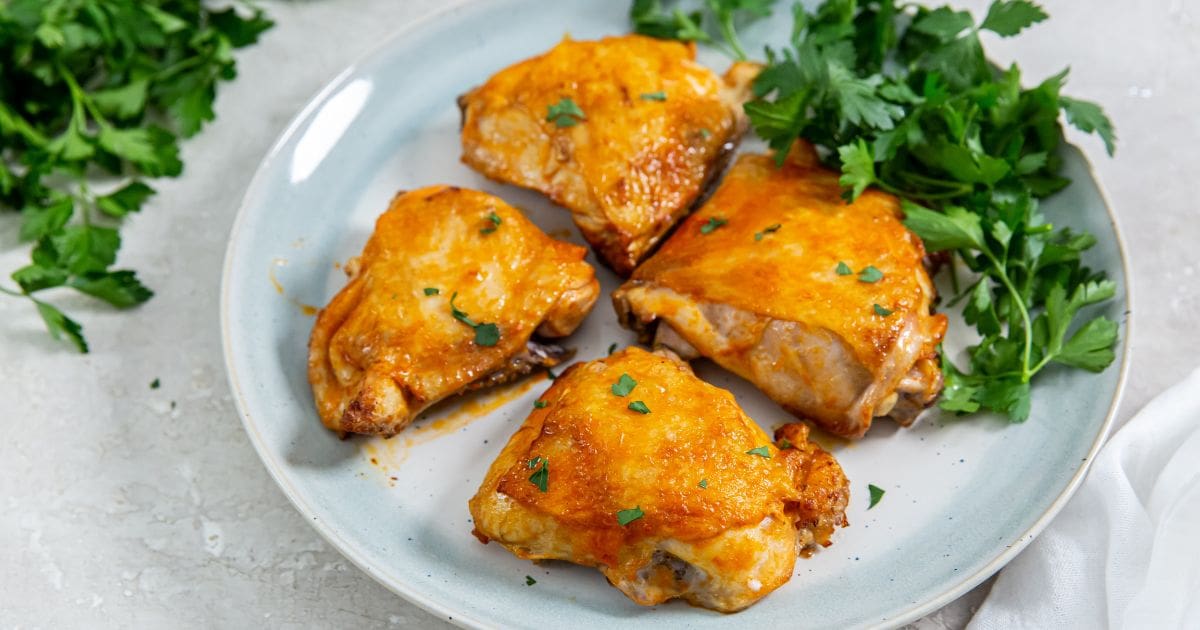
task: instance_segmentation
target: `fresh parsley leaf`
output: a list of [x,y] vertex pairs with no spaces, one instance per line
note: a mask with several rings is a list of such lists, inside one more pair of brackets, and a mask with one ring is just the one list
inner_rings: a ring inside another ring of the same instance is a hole
[[870,265],[860,271],[858,278],[859,281],[865,283],[875,283],[884,278],[883,273],[878,269],[872,265]]
[[644,513],[639,505],[634,508],[621,510],[616,513],[617,520],[620,526],[626,526],[630,523],[644,517]]
[[642,401],[638,400],[630,403],[629,402],[628,409],[643,414],[648,414],[651,412],[647,405]]
[[534,461],[540,460],[540,467],[529,477],[529,481],[538,488],[541,493],[546,493],[548,490],[548,460],[540,458]]
[[611,356],[617,349],[618,345],[617,343],[611,343],[607,350],[607,354]]
[[868,187],[876,182],[874,155],[863,139],[859,138],[855,143],[844,145],[838,148],[838,154],[843,166],[842,174],[838,182],[848,191],[845,195],[850,202],[856,200]]
[[438,295],[440,291],[438,288],[431,287],[427,287],[423,289],[424,296],[431,296]]
[[980,27],[993,32],[1004,37],[1014,36],[1024,29],[1048,18],[1047,14],[1037,5],[1027,0],[996,0],[990,6],[986,17]]
[[42,319],[51,335],[56,339],[67,339],[75,346],[80,353],[88,353],[88,345],[83,336],[81,325],[68,317],[55,307],[45,302],[33,300]]
[[794,446],[790,440],[786,438],[781,438],[777,444],[777,448],[781,450],[793,448]]
[[155,378],[149,385],[150,389],[159,389],[161,384],[160,380],[159,378]]
[[949,206],[941,213],[933,211],[908,201],[903,201],[902,206],[905,216],[904,224],[924,241],[927,248],[932,251],[938,251],[950,249],[980,249],[984,247],[984,240],[980,216],[957,206]]
[[528,575],[526,575],[525,578],[525,582],[527,586],[531,586],[537,583],[535,579]]
[[876,303],[872,307],[875,314],[883,317],[887,317],[891,315],[894,311],[888,309]]
[[639,98],[642,100],[653,101],[657,101],[662,102],[667,100],[667,96],[665,92],[661,91],[645,93],[640,94]]
[[134,181],[121,188],[107,195],[95,198],[95,203],[97,208],[104,213],[115,218],[121,218],[132,212],[137,212],[146,201],[155,194],[154,189],[139,181]]
[[729,220],[719,217],[710,217],[700,228],[700,233],[706,235],[727,224]]
[[616,396],[623,397],[628,395],[636,387],[637,382],[627,374],[622,373],[618,380],[618,381],[611,386],[612,393]]
[[868,510],[876,506],[885,494],[885,490],[869,483],[868,487],[870,498]]
[[843,261],[839,261],[835,269],[836,274],[840,276],[853,275],[853,269]]
[[[21,0],[0,5],[0,59],[4,68],[0,99],[0,205],[23,213],[21,238],[33,242],[32,263],[12,273],[22,292],[0,287],[0,293],[32,300],[51,334],[87,351],[80,325],[51,305],[28,294],[53,287],[67,287],[123,309],[142,302],[152,295],[131,270],[112,270],[121,241],[116,228],[122,218],[141,209],[154,192],[141,178],[179,175],[179,138],[194,134],[211,117],[217,84],[237,75],[232,50],[252,43],[273,24],[254,6],[233,6],[217,10],[194,0],[147,0],[139,2],[85,0],[55,3]],[[102,172],[126,183],[108,194],[95,194],[89,188],[91,174]]]
[[547,112],[546,120],[554,123],[559,128],[571,127],[587,119],[582,109],[570,97],[562,97],[558,103],[549,106]]
[[545,401],[539,400],[534,402],[534,407],[538,409],[546,408],[547,404]]
[[708,485],[707,479],[703,479],[697,484],[701,489],[706,489]]
[[1065,96],[1060,96],[1059,101],[1068,122],[1085,133],[1097,133],[1103,141],[1108,155],[1114,155],[1116,138],[1112,123],[1099,106],[1089,101],[1075,99]]
[[767,459],[771,458],[771,454],[767,445],[763,445],[746,451],[746,454],[752,455],[756,455]]

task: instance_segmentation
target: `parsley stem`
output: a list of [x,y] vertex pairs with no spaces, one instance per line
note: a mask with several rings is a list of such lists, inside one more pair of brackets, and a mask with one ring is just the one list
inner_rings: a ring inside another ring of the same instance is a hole
[[733,19],[732,15],[730,15],[719,21],[719,28],[724,38],[728,43],[734,53],[736,60],[741,61],[745,61],[747,57],[734,28]]
[[1020,293],[1014,285],[1006,272],[1005,266],[998,260],[990,250],[985,248],[982,252],[992,264],[1000,281],[1008,290],[1012,298],[1012,304],[1017,308],[1023,322],[1024,344],[1020,376],[1023,383],[1028,383],[1036,370],[1030,370],[1032,343],[1032,328],[1027,307]]

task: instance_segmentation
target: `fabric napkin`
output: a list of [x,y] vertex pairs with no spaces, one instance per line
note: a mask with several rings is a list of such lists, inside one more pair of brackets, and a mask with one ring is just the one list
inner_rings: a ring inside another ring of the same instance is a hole
[[1153,400],[1102,448],[1080,490],[1040,536],[1001,572],[989,595],[968,626],[971,630],[1022,628],[1200,628],[1200,369]]

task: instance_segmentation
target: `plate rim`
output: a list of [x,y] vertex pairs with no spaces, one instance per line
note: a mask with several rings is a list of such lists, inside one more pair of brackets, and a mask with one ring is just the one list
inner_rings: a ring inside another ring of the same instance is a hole
[[[433,615],[439,616],[460,627],[499,628],[495,623],[466,614],[430,597],[408,583],[376,570],[373,560],[341,536],[335,527],[321,520],[284,471],[285,466],[270,451],[249,410],[235,364],[232,342],[230,308],[234,255],[255,193],[262,187],[268,169],[280,155],[283,149],[312,115],[346,84],[360,67],[412,32],[469,5],[478,4],[478,0],[451,0],[440,7],[407,23],[357,57],[312,95],[292,118],[261,159],[243,195],[229,232],[222,268],[219,303],[222,346],[226,377],[240,421],[259,459],[287,499],[313,529],[344,557],[382,586]],[[1112,228],[1123,275],[1126,309],[1118,379],[1104,420],[1080,467],[1046,510],[1017,539],[976,572],[962,578],[936,596],[902,610],[891,618],[864,624],[869,628],[895,628],[925,616],[947,605],[998,572],[1030,544],[1054,519],[1076,492],[1110,434],[1125,391],[1132,355],[1134,287],[1126,241],[1108,192],[1089,157],[1077,146],[1068,141],[1063,148],[1077,152],[1096,187]]]

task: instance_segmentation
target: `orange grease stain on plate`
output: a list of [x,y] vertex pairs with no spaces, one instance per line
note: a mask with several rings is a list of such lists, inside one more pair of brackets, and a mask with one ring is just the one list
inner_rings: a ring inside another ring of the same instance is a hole
[[[277,293],[286,297],[286,293],[283,285],[276,276],[276,268],[287,266],[288,262],[285,258],[274,258],[269,268],[268,275],[270,281]],[[319,307],[314,306],[303,303],[294,298],[288,297],[289,301],[299,308],[302,314],[306,316],[314,316],[320,311]]]
[[381,471],[390,486],[395,486],[398,478],[395,472],[407,459],[413,447],[456,432],[525,394],[538,384],[549,379],[542,373],[513,384],[484,392],[468,394],[458,400],[458,404],[439,417],[431,421],[419,420],[393,438],[370,437],[363,442],[361,451],[370,464]]

